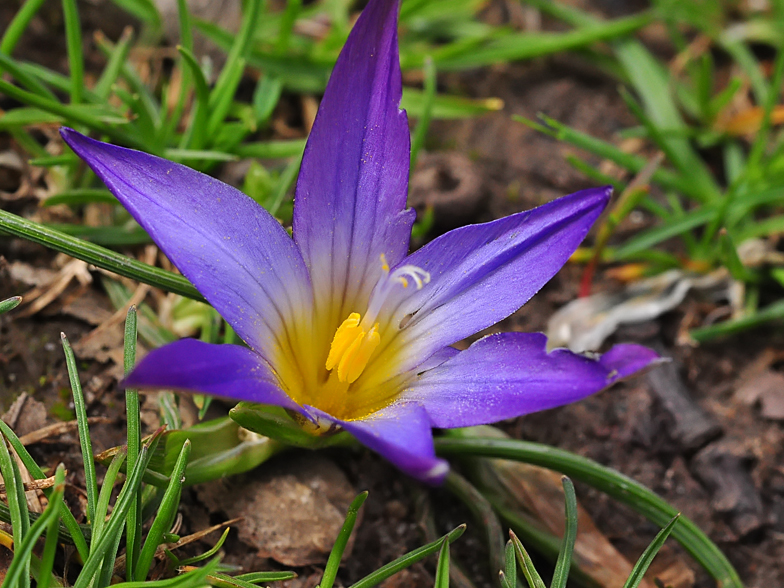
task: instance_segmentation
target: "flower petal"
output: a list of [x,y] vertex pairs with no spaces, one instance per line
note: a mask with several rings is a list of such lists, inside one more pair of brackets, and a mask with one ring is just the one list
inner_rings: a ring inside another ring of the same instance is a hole
[[241,400],[279,406],[296,410],[302,410],[280,388],[266,363],[257,353],[238,345],[218,345],[205,343],[194,339],[183,339],[154,350],[147,354],[122,383],[127,387],[152,388],[163,388],[214,395],[237,401]]
[[435,456],[430,420],[423,407],[415,403],[406,403],[402,402],[391,405],[365,419],[353,421],[342,421],[310,406],[304,407],[313,419],[323,423],[335,423],[347,431],[365,446],[378,453],[405,473],[421,481],[431,484],[441,484],[449,469],[448,462]]
[[248,345],[268,357],[271,346],[281,344],[280,339],[294,314],[304,312],[312,307],[312,293],[306,268],[297,247],[280,224],[253,200],[231,186],[181,165],[143,153],[95,141],[69,129],[62,129],[61,134],[74,151],[89,165],[177,267],[232,326]]
[[546,336],[540,333],[514,333],[491,334],[475,343],[471,347],[424,374],[401,395],[400,402],[415,402],[424,406],[434,427],[443,428],[463,427],[491,423],[574,402],[610,386],[615,382],[657,362],[659,358],[654,351],[638,345],[617,345],[597,360],[562,349],[546,352]]
[[399,290],[400,302],[392,319],[394,325],[410,317],[399,338],[413,362],[417,356],[420,361],[440,349],[463,339],[504,319],[522,306],[554,276],[581,242],[608,202],[611,188],[585,190],[556,200],[534,209],[484,224],[461,227],[443,235],[412,254],[400,263],[417,266],[428,271],[431,277],[430,283],[420,290],[408,296]]
[[410,138],[406,114],[399,109],[402,92],[397,40],[398,0],[371,0],[354,26],[332,72],[306,147],[297,186],[293,222],[293,234],[311,272],[320,315],[326,308],[330,318],[328,328],[333,330],[351,312],[363,312],[369,293],[382,273],[380,255],[385,254],[389,264],[394,265],[407,254],[414,211],[405,211],[410,157]]

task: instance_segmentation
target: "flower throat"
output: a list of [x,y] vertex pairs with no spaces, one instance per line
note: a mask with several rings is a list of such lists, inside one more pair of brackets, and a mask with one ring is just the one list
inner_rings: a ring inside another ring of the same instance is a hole
[[357,380],[364,370],[381,340],[379,325],[376,319],[384,303],[396,284],[406,289],[412,280],[418,291],[430,281],[430,274],[417,266],[405,265],[391,271],[383,253],[381,259],[384,274],[371,296],[364,319],[358,312],[352,312],[337,329],[332,341],[326,363],[326,369],[337,375],[338,382],[350,384]]

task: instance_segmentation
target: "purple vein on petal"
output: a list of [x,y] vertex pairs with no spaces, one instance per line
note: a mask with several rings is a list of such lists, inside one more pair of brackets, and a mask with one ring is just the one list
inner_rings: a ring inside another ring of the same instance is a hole
[[250,350],[238,345],[218,345],[205,343],[194,339],[182,339],[149,352],[122,383],[130,387],[175,389],[181,391],[204,393],[232,399],[276,405],[296,410],[300,407],[290,399],[278,385],[275,377],[261,356]]
[[636,345],[617,345],[600,358],[596,359],[573,353],[565,348],[546,352],[546,338],[543,334],[510,332],[489,335],[435,368],[422,374],[401,396],[400,402],[415,402],[424,406],[434,427],[447,428],[472,426],[491,423],[571,403],[604,389],[615,382],[659,361],[658,355],[650,349]]
[[250,346],[266,356],[271,346],[285,344],[280,339],[295,312],[308,312],[312,307],[312,293],[306,268],[297,247],[280,224],[250,198],[230,186],[184,166],[143,153],[95,141],[68,129],[62,129],[63,137],[77,154],[85,160],[172,261]]
[[398,322],[409,316],[411,321],[401,332],[400,344],[405,345],[413,362],[417,356],[421,362],[433,353],[504,319],[523,305],[557,273],[584,238],[608,202],[610,194],[609,187],[582,191],[550,202],[535,209],[483,224],[461,227],[443,235],[416,251],[401,262],[421,267],[430,273],[431,281],[422,289],[400,299],[392,321]]
[[332,73],[304,153],[302,167],[297,186],[293,221],[294,237],[310,270],[319,308],[328,310],[332,330],[352,311],[365,312],[362,307],[381,272],[380,254],[384,253],[389,263],[395,265],[407,252],[414,211],[404,211],[408,182],[410,138],[406,114],[398,109],[402,93],[397,41],[398,0],[377,0],[368,4],[355,25]]

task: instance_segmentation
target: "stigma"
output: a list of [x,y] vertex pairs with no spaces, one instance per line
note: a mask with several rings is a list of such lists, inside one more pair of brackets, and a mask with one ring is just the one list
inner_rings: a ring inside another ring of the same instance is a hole
[[384,303],[396,285],[407,289],[412,281],[418,291],[430,282],[430,274],[421,268],[411,265],[404,265],[391,272],[384,254],[381,254],[380,258],[383,275],[374,289],[369,301],[367,311],[364,318],[358,312],[352,312],[337,329],[333,338],[325,365],[326,369],[336,375],[339,382],[352,383],[357,380],[368,364],[381,340],[379,325],[376,319]]

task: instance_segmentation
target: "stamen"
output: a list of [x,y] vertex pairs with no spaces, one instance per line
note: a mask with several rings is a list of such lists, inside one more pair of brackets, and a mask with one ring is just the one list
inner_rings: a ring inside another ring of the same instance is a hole
[[362,322],[366,329],[372,324],[376,323],[376,318],[383,304],[386,300],[396,284],[402,285],[403,288],[408,288],[409,280],[413,280],[416,285],[416,290],[421,290],[425,284],[429,283],[431,278],[429,273],[418,266],[410,265],[405,265],[395,269],[390,275],[389,267],[384,254],[381,254],[382,269],[385,275],[381,278],[372,295],[368,305],[368,310]]
[[360,376],[380,342],[380,336],[377,323],[367,333],[360,325],[360,315],[352,312],[347,319],[338,328],[333,339],[325,366],[327,370],[332,370],[337,366],[337,375],[340,382],[352,383]]
[[326,369],[331,370],[337,365],[342,357],[358,337],[361,341],[365,334],[363,330],[359,327],[360,319],[359,313],[351,313],[337,329],[332,341],[326,364]]
[[379,324],[376,319],[383,304],[395,285],[399,284],[407,288],[411,279],[419,290],[430,281],[430,273],[416,266],[410,265],[402,266],[391,273],[385,255],[381,253],[380,260],[384,275],[375,288],[368,305],[368,310],[363,319],[358,312],[351,313],[336,330],[325,365],[327,370],[336,370],[337,380],[343,383],[352,383],[358,379],[369,362],[381,339]]

